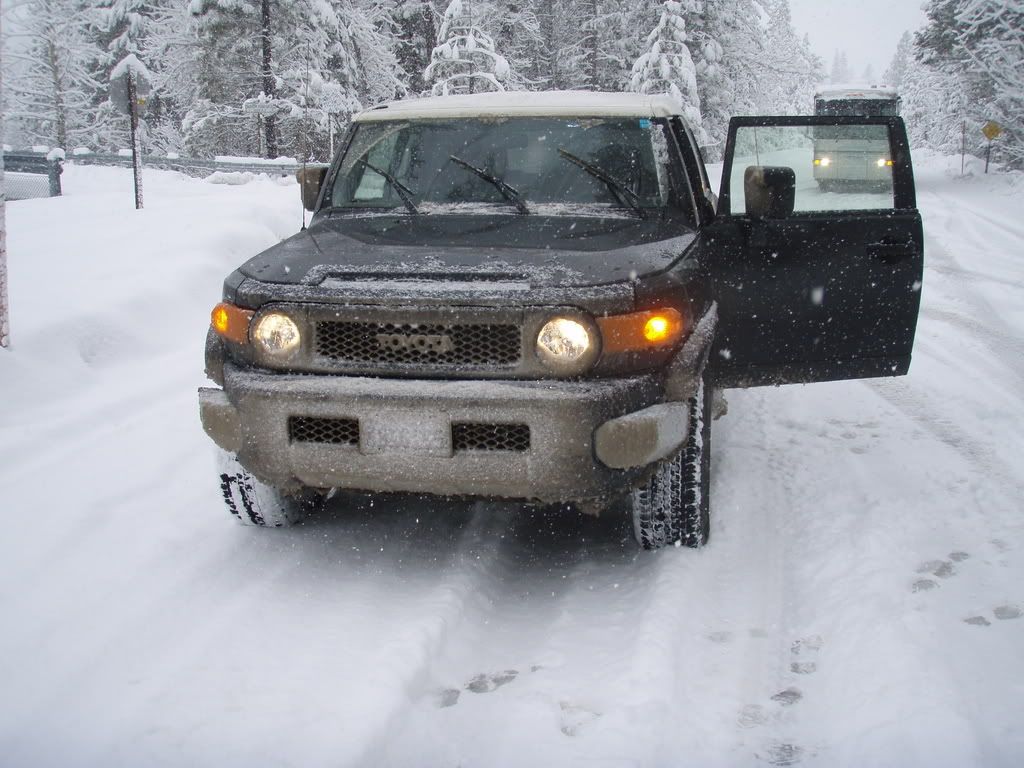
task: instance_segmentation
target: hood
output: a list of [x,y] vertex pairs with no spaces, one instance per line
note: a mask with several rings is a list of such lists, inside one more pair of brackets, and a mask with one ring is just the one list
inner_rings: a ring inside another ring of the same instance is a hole
[[326,280],[397,280],[518,283],[532,288],[598,285],[627,281],[665,270],[682,255],[696,237],[693,231],[678,223],[625,217],[510,215],[352,215],[319,217],[308,229],[259,254],[240,268],[241,274],[267,284],[319,285]]

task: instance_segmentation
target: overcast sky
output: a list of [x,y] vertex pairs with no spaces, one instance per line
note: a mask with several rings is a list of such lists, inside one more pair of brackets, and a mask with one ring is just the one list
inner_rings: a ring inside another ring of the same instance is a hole
[[877,80],[890,63],[898,41],[904,31],[914,31],[924,24],[926,17],[920,7],[924,0],[790,0],[794,25],[799,33],[808,33],[815,52],[822,57],[829,71],[836,50],[845,50],[851,69],[859,77],[869,63],[873,68]]

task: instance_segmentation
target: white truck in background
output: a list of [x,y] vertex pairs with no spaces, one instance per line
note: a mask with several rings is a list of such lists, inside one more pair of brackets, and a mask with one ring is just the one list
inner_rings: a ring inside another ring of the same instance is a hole
[[[877,125],[844,125],[840,126],[816,126],[814,133],[814,148],[813,171],[815,180],[823,191],[846,191],[866,188],[891,188],[893,160],[889,153],[889,137],[883,133]],[[816,116],[863,116],[868,117],[899,116],[901,98],[896,90],[887,86],[870,85],[866,86],[834,86],[818,91],[814,98]]]

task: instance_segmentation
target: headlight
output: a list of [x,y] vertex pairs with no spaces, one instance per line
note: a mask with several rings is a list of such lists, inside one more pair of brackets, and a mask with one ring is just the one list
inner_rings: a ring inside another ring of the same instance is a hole
[[893,165],[893,161],[889,159],[885,158],[880,158],[876,161],[876,165],[881,168]]
[[536,344],[536,352],[539,359],[549,368],[565,375],[582,372],[593,362],[599,351],[599,338],[596,331],[580,320],[563,317],[557,317],[548,321],[539,331]]
[[830,166],[831,162],[830,157],[824,156],[826,157],[814,158],[814,165],[825,167]]
[[301,338],[297,325],[285,314],[278,312],[271,312],[264,315],[258,320],[253,332],[253,340],[261,345],[263,349],[272,354],[285,354],[294,350],[299,346]]

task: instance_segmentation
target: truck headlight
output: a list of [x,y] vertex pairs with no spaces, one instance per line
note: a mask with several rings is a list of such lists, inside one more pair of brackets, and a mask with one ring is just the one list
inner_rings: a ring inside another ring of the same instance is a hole
[[252,333],[253,339],[266,351],[272,354],[285,354],[294,350],[299,346],[301,339],[299,329],[293,320],[281,312],[270,312],[259,318]]
[[599,351],[599,338],[594,328],[590,327],[583,320],[564,317],[555,317],[545,323],[538,333],[536,344],[536,355],[550,369],[564,375],[569,375],[582,372],[593,362]]
[[824,157],[814,158],[814,166],[828,167],[831,163],[831,158],[827,156],[822,156]]

